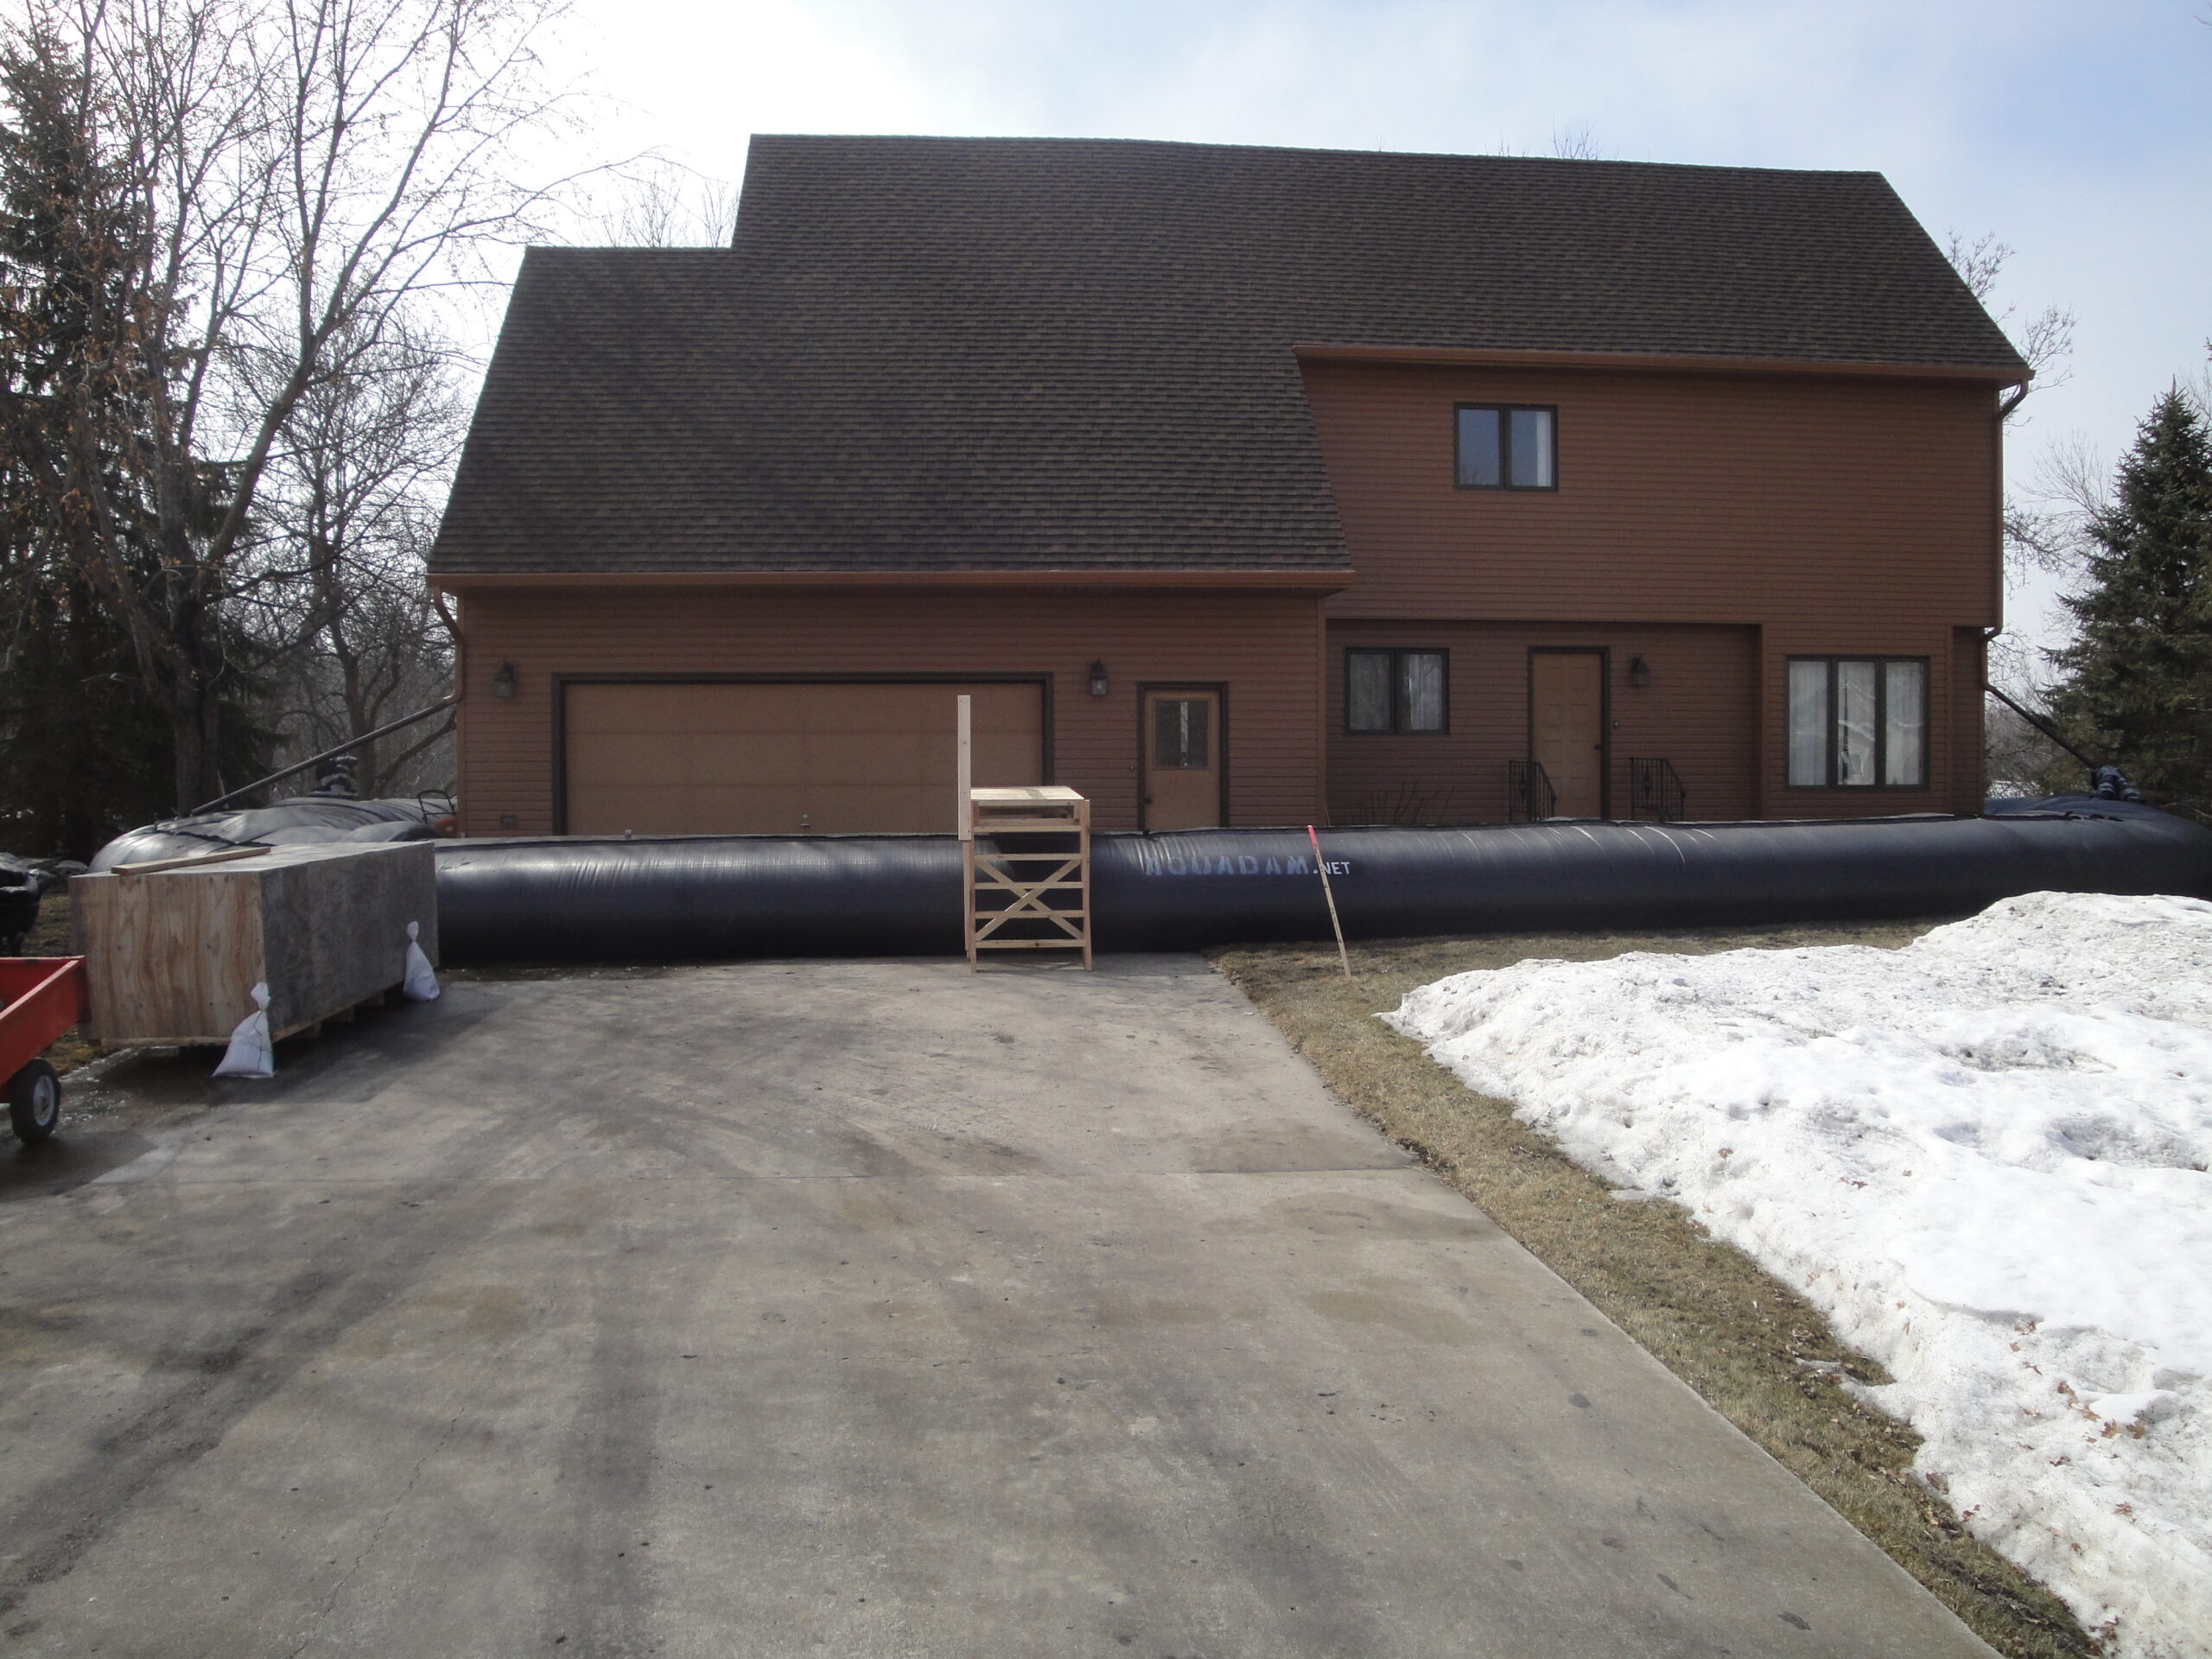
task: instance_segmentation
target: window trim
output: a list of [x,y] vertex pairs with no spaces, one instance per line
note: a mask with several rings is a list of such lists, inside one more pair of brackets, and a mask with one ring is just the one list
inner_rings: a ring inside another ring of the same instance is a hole
[[[1936,723],[1932,658],[1925,655],[1901,655],[1844,652],[1832,654],[1793,653],[1784,658],[1783,727],[1785,749],[1783,766],[1784,789],[1801,791],[1840,791],[1853,796],[1876,793],[1924,793],[1932,788],[1935,768],[1932,750]],[[1838,664],[1845,661],[1870,663],[1876,665],[1873,768],[1876,781],[1863,785],[1838,783],[1839,733],[1837,685]],[[1789,781],[1788,747],[1789,725],[1789,684],[1790,666],[1801,662],[1821,663],[1827,668],[1825,779],[1818,784],[1800,784]],[[1922,780],[1913,784],[1892,784],[1878,781],[1886,772],[1888,725],[1886,665],[1896,663],[1918,664],[1923,672]]]
[[[1453,404],[1453,471],[1455,489],[1484,493],[1498,491],[1527,493],[1556,493],[1560,486],[1560,464],[1558,410],[1556,405],[1472,401]],[[1550,483],[1539,485],[1517,485],[1511,483],[1512,464],[1511,414],[1529,411],[1542,412],[1550,416],[1552,433],[1552,472]],[[1495,411],[1499,416],[1499,483],[1494,485],[1471,484],[1462,481],[1464,470],[1461,465],[1461,412],[1477,410]]]
[[[1451,732],[1451,652],[1448,647],[1411,646],[1346,645],[1343,649],[1344,692],[1342,705],[1342,729],[1344,735],[1355,737],[1407,736],[1422,738],[1448,736]],[[1356,728],[1351,722],[1351,657],[1356,653],[1386,656],[1391,660],[1389,678],[1391,724],[1382,729]],[[1432,655],[1440,658],[1442,724],[1432,728],[1411,728],[1406,726],[1401,658],[1412,654]]]

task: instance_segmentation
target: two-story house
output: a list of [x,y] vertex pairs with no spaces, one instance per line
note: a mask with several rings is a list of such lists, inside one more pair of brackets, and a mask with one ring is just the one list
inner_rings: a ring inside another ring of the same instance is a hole
[[461,638],[461,783],[467,833],[828,832],[950,830],[954,692],[974,696],[980,783],[1058,781],[1090,794],[1106,829],[1628,815],[1633,781],[1677,780],[1690,817],[1789,817],[1979,810],[1984,639],[2000,616],[2000,400],[2028,370],[1880,175],[1122,142],[764,137],[754,140],[730,248],[531,251],[516,286],[429,569]]

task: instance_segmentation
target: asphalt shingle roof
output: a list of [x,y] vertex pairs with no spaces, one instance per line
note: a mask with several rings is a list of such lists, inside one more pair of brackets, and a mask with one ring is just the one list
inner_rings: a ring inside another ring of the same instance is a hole
[[754,137],[732,249],[531,251],[515,288],[431,563],[436,572],[1154,569],[1344,570],[1348,556],[1293,354],[1294,343],[1668,353],[2018,370],[2018,357],[1880,175],[1103,141],[776,137]]

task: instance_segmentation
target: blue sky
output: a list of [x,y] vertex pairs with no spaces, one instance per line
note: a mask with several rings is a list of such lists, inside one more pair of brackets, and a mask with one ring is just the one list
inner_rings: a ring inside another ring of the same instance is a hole
[[[2024,481],[2045,445],[2080,434],[2111,461],[2170,378],[2202,373],[2212,315],[2212,0],[1820,4],[1599,0],[1550,4],[1477,0],[1148,0],[1078,6],[1034,0],[578,0],[549,67],[590,95],[577,159],[656,147],[707,173],[738,179],[751,131],[1090,136],[1459,152],[1550,152],[1556,136],[1586,131],[1599,154],[1630,160],[1882,170],[1933,233],[1995,234],[2016,249],[1996,300],[2026,315],[2056,302],[2079,316],[2069,381],[2033,398],[2009,464]],[[2050,595],[2042,588],[2017,597],[2015,622],[2042,634]]]

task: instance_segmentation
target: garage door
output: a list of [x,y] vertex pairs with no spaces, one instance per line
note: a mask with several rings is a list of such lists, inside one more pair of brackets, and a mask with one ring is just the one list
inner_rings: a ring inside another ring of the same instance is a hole
[[973,697],[975,782],[981,786],[1043,783],[1043,688],[1029,683],[573,683],[565,688],[567,826],[571,834],[952,832],[954,829],[956,696]]

